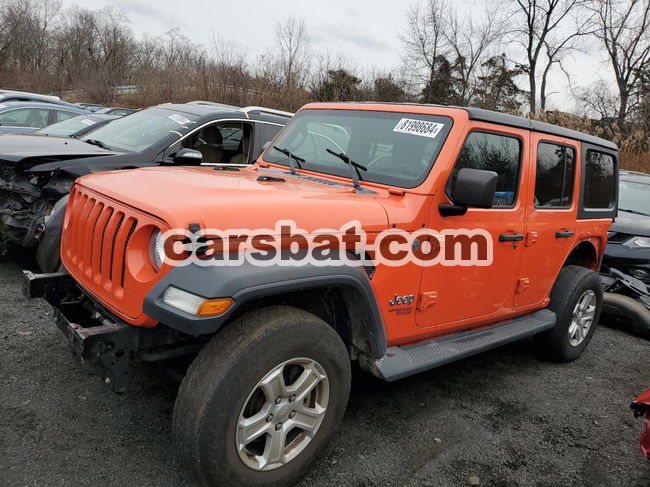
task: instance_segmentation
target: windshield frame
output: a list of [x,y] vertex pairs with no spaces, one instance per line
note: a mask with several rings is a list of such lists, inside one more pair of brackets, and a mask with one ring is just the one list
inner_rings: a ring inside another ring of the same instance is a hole
[[[319,112],[334,116],[353,113],[358,114],[368,114],[396,116],[396,124],[402,118],[418,119],[432,122],[443,123],[443,128],[439,131],[440,143],[427,162],[427,169],[416,178],[393,178],[384,176],[367,178],[368,173],[363,173],[359,181],[363,185],[364,183],[375,185],[405,189],[415,189],[421,186],[427,180],[445,145],[454,125],[454,118],[448,114],[424,113],[396,110],[387,111],[383,110],[357,109],[348,108],[342,109],[316,108],[307,108],[298,112],[280,132],[269,147],[262,153],[260,160],[266,163],[289,167],[289,162],[287,157],[283,155],[281,161],[277,161],[270,153],[275,151],[273,145],[283,144],[285,135],[291,131],[296,123],[301,120],[303,113],[312,115]],[[350,168],[344,166],[337,168],[332,167],[327,171],[323,171],[323,164],[315,163],[306,158],[305,162],[301,164],[303,170],[327,176],[332,176],[351,180]],[[318,121],[324,125],[336,125],[336,119],[326,119]],[[362,161],[355,161],[361,165]]]

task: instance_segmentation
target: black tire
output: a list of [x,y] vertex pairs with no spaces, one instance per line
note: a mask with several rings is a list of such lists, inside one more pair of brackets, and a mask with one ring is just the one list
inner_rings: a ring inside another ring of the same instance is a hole
[[[594,334],[601,313],[603,298],[603,291],[599,275],[588,269],[570,264],[561,270],[550,294],[550,303],[548,308],[556,313],[556,325],[551,329],[535,336],[535,342],[539,354],[546,358],[560,362],[572,361],[578,358],[586,348]],[[574,311],[579,299],[590,290],[594,292],[596,301],[596,308],[592,323],[582,342],[577,345],[571,345],[569,338],[569,329],[571,325]]]
[[[177,452],[198,483],[204,486],[246,486],[287,485],[298,480],[318,457],[343,417],[348,401],[351,378],[350,361],[345,345],[335,331],[323,321],[312,314],[296,308],[285,306],[275,306],[251,312],[235,320],[214,336],[192,363],[178,393],[174,408],[173,435]],[[280,364],[299,357],[316,361],[325,371],[329,384],[329,401],[322,422],[311,440],[300,454],[275,470],[261,471],[251,468],[240,458],[236,443],[236,431],[240,413],[259,381]]]
[[42,238],[37,247],[35,255],[36,261],[42,272],[49,273],[57,272],[61,265],[60,252],[61,236],[49,236],[46,232],[42,237]]

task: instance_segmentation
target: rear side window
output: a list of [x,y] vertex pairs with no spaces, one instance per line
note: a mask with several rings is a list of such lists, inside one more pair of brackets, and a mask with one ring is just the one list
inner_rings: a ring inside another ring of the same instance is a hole
[[463,168],[469,168],[494,171],[498,174],[497,187],[494,202],[494,207],[513,207],[516,199],[521,160],[521,142],[516,137],[482,132],[471,132],[467,138],[455,165],[446,191],[450,194],[458,173]]
[[575,148],[562,145],[543,142],[538,145],[535,190],[535,208],[567,208],[571,206],[573,193],[576,159]]
[[56,117],[56,122],[60,122],[71,118],[79,115],[78,113],[65,111],[57,110],[55,111]]
[[586,154],[586,158],[584,182],[584,199],[583,206],[587,209],[606,209],[612,207],[615,199],[615,161],[613,155],[593,150],[588,150]]
[[272,140],[282,127],[276,125],[270,124],[260,123],[256,125],[258,126],[261,132],[261,145],[263,145],[267,142]]

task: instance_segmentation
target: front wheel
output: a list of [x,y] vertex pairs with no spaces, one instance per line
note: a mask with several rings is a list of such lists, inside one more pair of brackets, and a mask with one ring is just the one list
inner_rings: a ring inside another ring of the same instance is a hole
[[602,285],[599,276],[591,270],[577,266],[571,265],[565,267],[561,270],[552,290],[548,308],[556,313],[556,325],[551,329],[535,336],[535,341],[538,349],[541,354],[556,361],[565,362],[574,360],[579,357],[586,348],[594,333],[600,316],[603,299]]
[[350,390],[350,363],[346,347],[335,331],[323,321],[308,312],[287,306],[278,306],[252,312],[231,323],[208,343],[192,364],[180,388],[174,409],[173,434],[180,456],[199,483],[206,486],[265,485],[285,485],[296,481],[318,457],[343,417]]

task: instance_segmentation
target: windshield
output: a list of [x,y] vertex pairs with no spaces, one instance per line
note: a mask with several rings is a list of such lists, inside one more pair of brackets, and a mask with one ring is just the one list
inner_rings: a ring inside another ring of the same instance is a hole
[[53,136],[70,136],[75,134],[78,132],[96,124],[97,122],[85,115],[74,117],[51,125],[37,131],[36,133]]
[[619,187],[619,209],[624,211],[629,209],[633,212],[641,213],[650,216],[650,184],[648,184],[626,180],[620,180]]
[[194,124],[197,117],[186,113],[177,113],[172,110],[157,108],[149,108],[118,119],[94,131],[82,140],[97,140],[110,149],[131,152],[141,152],[164,140],[169,139],[170,144],[186,133]]
[[407,188],[413,188],[422,183],[428,174],[451,128],[452,121],[449,117],[402,113],[342,110],[304,110],[297,114],[263,155],[264,161],[289,165],[288,157],[280,148],[306,161],[301,163],[301,168],[350,178],[350,167],[340,155],[344,156],[366,169],[358,172],[360,180]]

